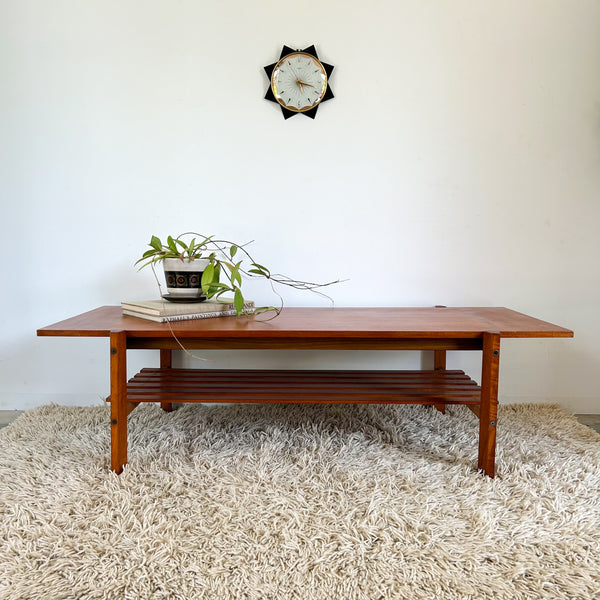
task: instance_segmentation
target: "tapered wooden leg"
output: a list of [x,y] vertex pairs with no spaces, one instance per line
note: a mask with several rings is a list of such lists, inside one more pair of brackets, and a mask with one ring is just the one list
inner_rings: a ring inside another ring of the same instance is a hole
[[[434,370],[446,370],[446,350],[434,350]],[[445,414],[446,409],[446,405],[443,403],[433,404],[437,410]]]
[[118,474],[122,472],[124,466],[127,462],[127,417],[128,413],[127,396],[126,339],[126,331],[111,331],[110,336],[110,386],[111,392],[110,396],[111,408],[111,469]]
[[[160,349],[160,368],[172,368],[172,351],[169,349]],[[172,402],[164,402],[160,403],[163,410],[170,413],[173,409]]]
[[483,340],[481,390],[481,399],[479,415],[480,422],[478,468],[492,478],[495,474],[495,459],[496,431],[498,400],[499,362],[500,344],[500,333],[484,333]]

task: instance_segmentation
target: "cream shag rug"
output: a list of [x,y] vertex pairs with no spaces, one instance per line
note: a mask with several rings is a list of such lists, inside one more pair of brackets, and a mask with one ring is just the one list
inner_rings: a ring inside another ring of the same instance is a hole
[[600,598],[600,436],[554,405],[501,406],[498,433],[498,476],[494,481],[475,472],[477,421],[465,407],[450,408],[447,415],[421,406],[210,406],[188,405],[169,415],[153,404],[139,407],[129,418],[130,463],[120,477],[109,472],[109,409],[47,406],[28,412],[0,433],[0,599],[31,599],[341,599],[583,599]]

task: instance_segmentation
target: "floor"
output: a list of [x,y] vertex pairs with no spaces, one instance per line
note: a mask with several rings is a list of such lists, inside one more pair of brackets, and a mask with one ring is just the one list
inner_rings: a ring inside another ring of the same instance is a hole
[[23,414],[23,411],[15,410],[0,410],[0,428],[4,427],[9,424],[22,414]]
[[[600,433],[600,414],[593,414],[589,415],[576,415],[579,422],[588,426]],[[9,424],[22,414],[23,414],[23,411],[15,410],[0,410],[0,428],[4,427]]]
[[575,415],[581,424],[582,423],[590,427],[596,431],[596,432],[600,433],[600,415],[596,414],[590,414],[586,415]]

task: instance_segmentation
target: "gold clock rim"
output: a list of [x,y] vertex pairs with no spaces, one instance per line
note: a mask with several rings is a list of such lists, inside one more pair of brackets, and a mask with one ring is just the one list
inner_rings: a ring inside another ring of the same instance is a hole
[[[328,84],[328,75],[321,61],[313,55],[302,51],[294,51],[280,58],[273,69],[271,75],[271,90],[277,102],[284,108],[292,112],[301,113],[311,110],[320,104],[325,95]],[[279,96],[275,93],[273,77],[276,72],[281,63],[282,63],[291,56],[299,56],[297,55],[305,56],[313,60],[321,69],[325,77],[325,82],[324,89],[317,102],[312,105],[300,109],[289,106],[280,100]]]

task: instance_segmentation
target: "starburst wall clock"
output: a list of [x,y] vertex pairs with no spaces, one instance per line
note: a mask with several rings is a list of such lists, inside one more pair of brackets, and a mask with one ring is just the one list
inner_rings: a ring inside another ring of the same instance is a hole
[[314,119],[321,103],[334,97],[333,93],[329,84],[329,79],[334,67],[319,60],[314,44],[302,50],[295,50],[284,44],[279,60],[273,64],[263,67],[270,81],[270,85],[264,98],[279,104],[285,120],[299,113]]

